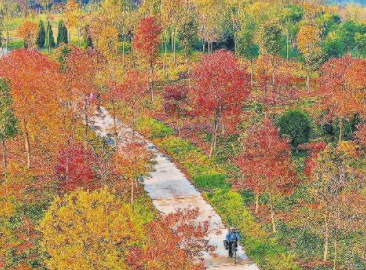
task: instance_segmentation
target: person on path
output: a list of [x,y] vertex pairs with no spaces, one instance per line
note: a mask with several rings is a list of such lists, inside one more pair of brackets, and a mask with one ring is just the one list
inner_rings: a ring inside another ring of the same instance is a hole
[[227,250],[228,248],[229,253],[229,257],[232,258],[233,256],[233,251],[237,249],[238,243],[241,239],[239,232],[238,233],[235,227],[232,227],[227,234],[224,243],[225,241],[225,246]]

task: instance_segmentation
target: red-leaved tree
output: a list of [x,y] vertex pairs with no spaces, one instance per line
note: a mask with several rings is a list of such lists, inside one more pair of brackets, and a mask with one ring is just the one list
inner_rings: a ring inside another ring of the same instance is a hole
[[225,50],[221,50],[203,57],[194,69],[191,76],[192,82],[192,88],[190,92],[190,96],[192,100],[192,105],[196,114],[197,115],[212,123],[212,140],[210,154],[212,158],[216,148],[218,131],[220,126],[224,131],[224,123],[231,121],[235,124],[238,122],[238,116],[240,115],[243,101],[246,99],[250,92],[250,77],[245,66],[240,65],[237,58],[230,52]]
[[116,89],[120,93],[120,97],[123,103],[124,103],[128,106],[130,110],[131,120],[131,125],[134,130],[135,128],[135,124],[137,116],[139,115],[144,106],[143,106],[146,101],[148,94],[143,86],[146,84],[146,80],[143,75],[139,72],[133,71],[128,72],[125,81]]
[[197,218],[199,217],[199,213],[197,209],[188,209],[186,210],[179,210],[151,223],[147,232],[148,240],[147,244],[142,248],[137,248],[132,251],[130,255],[130,261],[134,269],[141,270],[143,269],[156,270],[164,269],[169,270],[183,269],[190,270],[201,270],[205,269],[202,260],[199,260],[205,252],[213,253],[214,249],[208,242],[207,237],[209,230],[208,221],[201,222],[197,222]]
[[92,150],[80,144],[70,144],[60,151],[56,167],[56,173],[60,181],[60,186],[61,190],[66,191],[72,191],[80,187],[85,188],[92,188],[92,181],[96,175],[95,168],[96,170],[96,158]]
[[[13,107],[16,115],[20,121],[20,125],[24,138],[27,161],[27,166],[31,167],[31,152],[39,146],[42,146],[44,150],[57,145],[62,139],[62,124],[63,126],[62,102],[65,98],[66,89],[62,77],[59,73],[59,65],[51,61],[41,53],[35,50],[30,50],[20,49],[10,53],[0,61],[0,76],[8,80],[14,102]],[[52,142],[48,140],[52,137]]]
[[153,17],[148,17],[140,20],[140,21],[134,34],[132,45],[134,50],[141,60],[144,60],[147,65],[148,65],[150,72],[148,87],[150,89],[152,102],[154,100],[153,79],[154,70],[154,66],[159,49],[160,40],[159,37],[162,31],[162,30],[157,20]]
[[321,76],[319,79],[321,85],[321,89],[320,93],[321,97],[321,108],[323,112],[326,112],[326,120],[333,120],[339,122],[339,141],[343,140],[343,122],[352,118],[356,114],[362,113],[365,111],[365,107],[364,103],[365,95],[364,89],[366,88],[366,59],[355,59],[350,56],[346,56],[341,58],[331,59],[321,67]]
[[181,136],[182,125],[182,121],[184,117],[188,115],[188,92],[189,90],[187,86],[180,84],[176,84],[165,87],[163,96],[164,104],[163,104],[165,112],[171,117],[176,125],[178,131],[178,135]]
[[88,131],[89,116],[91,113],[92,108],[91,95],[97,92],[96,79],[101,64],[103,60],[102,56],[96,51],[92,49],[89,49],[85,51],[73,46],[71,52],[67,56],[65,63],[66,68],[65,72],[67,84],[69,91],[69,99],[77,104],[79,111],[82,111],[84,115],[85,129],[86,136]]
[[297,182],[294,171],[291,164],[291,148],[288,144],[286,139],[280,137],[278,130],[271,121],[265,120],[261,126],[252,128],[248,133],[249,134],[243,145],[243,151],[237,159],[237,163],[242,173],[242,177],[234,182],[234,187],[240,190],[250,189],[256,194],[256,205],[255,212],[258,213],[258,203],[259,197],[263,192],[267,192],[270,197],[270,210],[273,232],[276,232],[275,212],[274,209],[275,198],[287,193],[291,193]]

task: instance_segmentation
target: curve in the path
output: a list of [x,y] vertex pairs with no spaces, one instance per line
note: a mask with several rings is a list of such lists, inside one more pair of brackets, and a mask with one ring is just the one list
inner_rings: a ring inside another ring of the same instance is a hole
[[[118,129],[118,135],[122,144],[133,140],[133,136],[137,136],[142,141],[144,141],[149,149],[154,152],[156,164],[152,173],[143,182],[145,189],[151,198],[157,210],[164,215],[174,212],[179,209],[196,208],[199,210],[199,221],[209,220],[211,232],[208,237],[211,244],[216,247],[216,252],[217,256],[215,257],[209,255],[205,256],[205,262],[207,269],[216,270],[242,269],[243,270],[258,270],[258,267],[250,261],[241,247],[239,247],[238,254],[238,262],[235,266],[233,260],[228,258],[227,252],[224,247],[223,240],[227,232],[227,230],[218,214],[214,210],[211,205],[206,202],[202,196],[188,180],[184,175],[167,156],[158,151],[158,148],[138,134],[133,134],[133,130],[119,121],[117,121]],[[100,112],[91,118],[91,126],[98,135],[111,140],[110,134],[113,127],[113,120],[110,114],[102,107]]]

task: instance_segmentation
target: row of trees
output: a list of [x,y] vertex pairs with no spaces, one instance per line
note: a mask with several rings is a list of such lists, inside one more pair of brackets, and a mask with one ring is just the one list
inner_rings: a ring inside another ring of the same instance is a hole
[[62,20],[59,22],[57,38],[55,43],[53,31],[51,25],[48,20],[46,29],[42,20],[39,22],[38,29],[36,24],[30,21],[25,21],[18,29],[18,34],[24,41],[24,48],[33,48],[37,47],[41,49],[45,47],[49,48],[53,48],[62,44],[66,44],[69,42],[68,37],[68,31]]
[[[99,86],[98,75],[104,72],[106,62],[102,55],[91,49],[84,51],[74,47],[62,46],[55,55],[58,62],[53,61],[36,50],[24,49],[12,52],[1,60],[0,75],[3,79],[1,84],[0,107],[1,118],[0,133],[3,144],[4,162],[0,184],[0,235],[0,267],[7,269],[51,268],[70,268],[147,269],[161,269],[162,265],[167,269],[204,269],[202,261],[197,259],[206,251],[211,252],[212,248],[205,239],[209,231],[207,222],[193,222],[199,215],[197,210],[180,211],[162,218],[153,215],[152,206],[145,201],[141,186],[137,180],[151,170],[151,155],[142,144],[135,142],[113,149],[107,143],[88,132],[89,117],[95,110],[95,103],[90,99],[91,93],[98,92]],[[122,91],[126,98],[135,99],[136,74],[131,72],[129,79],[121,88],[130,89],[131,95]],[[84,118],[86,125],[81,124]]]

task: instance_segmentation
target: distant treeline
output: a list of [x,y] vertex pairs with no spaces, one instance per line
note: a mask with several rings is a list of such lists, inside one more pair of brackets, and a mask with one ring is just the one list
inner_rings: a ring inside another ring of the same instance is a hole
[[343,4],[356,3],[364,5],[366,5],[366,0],[329,0],[326,2],[337,4]]

